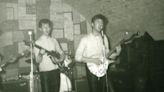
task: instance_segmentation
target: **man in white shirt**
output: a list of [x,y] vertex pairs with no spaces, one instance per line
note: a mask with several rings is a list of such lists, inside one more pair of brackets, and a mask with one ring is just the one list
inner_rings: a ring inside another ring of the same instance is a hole
[[[107,36],[103,32],[105,24],[104,23],[106,18],[102,15],[100,14],[93,16],[91,23],[92,21],[92,31],[91,33],[87,35],[82,38],[76,51],[75,58],[76,61],[86,63],[87,67],[86,69],[87,71],[87,75],[90,91],[91,92],[106,92],[106,81],[105,74],[101,76],[101,74],[97,74],[100,72],[95,72],[93,71],[97,69],[95,68],[92,69],[93,66],[98,68],[98,66],[102,64],[102,59],[107,58],[111,58],[113,59],[120,54],[121,48],[122,47],[118,46],[115,53],[114,53],[110,56],[108,56],[109,52],[110,52],[108,42]],[[108,66],[108,64],[106,67],[102,67],[107,69]],[[106,73],[107,70],[102,72]],[[110,61],[106,61],[104,62],[109,62],[110,64]]]
[[[58,63],[64,60],[64,53],[60,47],[58,41],[54,38],[51,37],[52,26],[52,22],[48,19],[43,19],[39,21],[39,30],[42,31],[43,34],[41,36],[35,43],[37,45],[43,48],[35,48],[34,50],[35,52],[36,62],[39,63],[39,67],[40,75],[41,82],[42,92],[59,92],[60,82],[60,71],[57,63]],[[61,57],[56,57],[51,55],[49,52],[52,52],[50,51],[57,52],[60,56]]]

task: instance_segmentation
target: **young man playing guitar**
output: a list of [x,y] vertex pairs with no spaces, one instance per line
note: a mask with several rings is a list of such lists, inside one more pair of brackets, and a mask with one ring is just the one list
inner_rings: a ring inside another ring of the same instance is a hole
[[[117,56],[118,56],[121,50],[121,47],[119,46],[116,47],[116,52],[112,54],[112,55],[108,57],[109,51],[110,53],[108,42],[107,36],[103,33],[103,31],[105,24],[106,19],[103,15],[99,14],[93,17],[91,21],[92,27],[92,32],[89,34],[83,37],[80,42],[75,55],[75,59],[76,61],[86,63],[87,67],[87,76],[89,84],[90,92],[107,92],[106,85],[106,77],[105,77],[108,65],[108,64],[112,62],[106,58],[110,58],[113,59]],[[103,70],[104,67],[105,71],[101,71]],[[105,64],[107,65],[103,65],[103,63]],[[98,72],[97,69],[99,69]],[[103,68],[101,69],[98,68]]]
[[[61,49],[58,42],[55,38],[51,37],[52,25],[51,21],[48,19],[43,19],[39,21],[39,30],[42,31],[43,34],[41,36],[35,43],[37,46],[34,50],[36,59],[36,62],[39,63],[39,67],[41,83],[42,92],[59,92],[60,82],[60,72],[59,67],[57,63],[58,63],[64,60],[64,53]],[[56,58],[56,56],[53,56],[51,52],[56,52],[59,54]]]

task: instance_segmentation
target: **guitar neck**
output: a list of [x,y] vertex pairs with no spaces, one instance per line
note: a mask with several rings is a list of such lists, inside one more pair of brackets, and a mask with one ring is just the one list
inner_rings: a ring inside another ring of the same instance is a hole
[[58,52],[54,51],[49,51],[40,46],[35,44],[34,46],[39,49],[44,49],[47,54],[53,56],[55,56],[58,60],[60,58],[60,54]]
[[116,51],[116,47],[120,45],[125,41],[123,40],[120,41],[120,42],[115,45],[113,49],[111,49],[108,55],[109,56],[110,56]]
[[39,49],[44,49],[46,53],[50,54],[49,53],[51,52],[47,50],[40,46],[35,44],[34,46]]
[[118,42],[110,52],[108,55],[108,56],[112,56],[110,55],[117,50],[116,49],[117,46],[129,41],[131,41],[137,36],[138,36],[139,33],[138,32],[134,34],[129,38],[125,40],[126,39],[122,39],[119,43]]
[[[48,51],[48,50],[34,43],[32,43],[33,45],[35,47],[41,50],[41,49],[45,50],[46,54],[53,56],[55,56],[58,60],[60,58],[60,54],[56,51],[51,50],[53,51]],[[24,41],[27,46],[31,46],[30,45],[31,42],[29,42],[25,40]]]

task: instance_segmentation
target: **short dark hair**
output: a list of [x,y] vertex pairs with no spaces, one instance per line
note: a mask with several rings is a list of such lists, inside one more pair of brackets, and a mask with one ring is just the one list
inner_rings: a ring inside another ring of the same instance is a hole
[[41,19],[39,22],[38,26],[41,27],[42,27],[43,22],[45,24],[49,24],[50,27],[52,27],[52,22],[48,19]]
[[102,19],[105,25],[106,23],[107,25],[108,21],[107,19],[104,15],[100,14],[96,14],[98,15],[93,16],[91,20],[92,24],[95,20],[100,19]]

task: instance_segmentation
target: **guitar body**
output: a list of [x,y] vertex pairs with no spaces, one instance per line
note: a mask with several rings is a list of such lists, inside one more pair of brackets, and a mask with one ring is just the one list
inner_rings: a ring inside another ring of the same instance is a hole
[[109,60],[105,58],[103,58],[101,59],[102,63],[103,64],[97,65],[93,63],[87,63],[87,66],[90,72],[94,75],[98,77],[103,77],[106,73],[108,69],[108,65],[113,62],[115,62],[113,60]]

